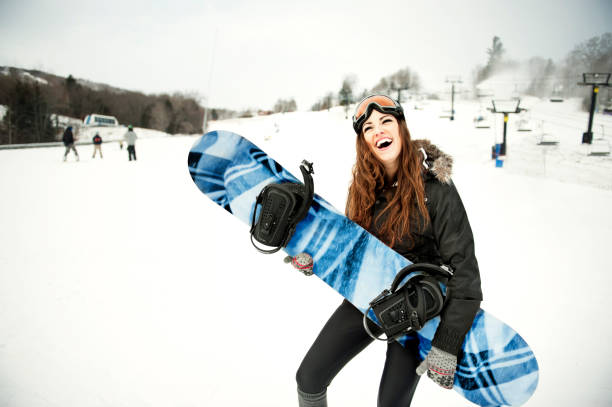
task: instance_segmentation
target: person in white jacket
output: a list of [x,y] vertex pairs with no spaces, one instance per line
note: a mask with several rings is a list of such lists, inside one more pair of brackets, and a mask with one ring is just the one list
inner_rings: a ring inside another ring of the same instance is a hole
[[136,159],[135,145],[137,138],[138,138],[136,134],[133,130],[133,126],[129,124],[128,129],[128,130],[124,136],[124,141],[126,142],[129,159],[129,161],[132,161],[132,156],[135,161]]

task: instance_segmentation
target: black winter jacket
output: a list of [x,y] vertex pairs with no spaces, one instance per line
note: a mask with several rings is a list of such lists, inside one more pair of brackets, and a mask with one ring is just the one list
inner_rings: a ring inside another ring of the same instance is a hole
[[[475,254],[473,236],[466,212],[459,195],[451,179],[452,158],[441,151],[427,140],[414,140],[418,148],[423,148],[427,155],[426,163],[430,168],[424,173],[426,201],[430,222],[422,232],[413,232],[414,241],[412,247],[408,241],[399,241],[392,248],[412,262],[423,262],[450,266],[455,274],[447,283],[447,301],[441,315],[441,322],[434,337],[432,345],[454,355],[458,355],[466,333],[470,328],[482,298],[479,270]],[[377,196],[374,212],[374,220],[388,204],[386,196],[389,192],[382,191]],[[384,213],[382,218],[377,221],[371,231],[374,235],[384,220]]]
[[72,132],[71,129],[67,128],[64,133],[63,136],[62,140],[65,146],[67,146],[74,143],[74,137]]

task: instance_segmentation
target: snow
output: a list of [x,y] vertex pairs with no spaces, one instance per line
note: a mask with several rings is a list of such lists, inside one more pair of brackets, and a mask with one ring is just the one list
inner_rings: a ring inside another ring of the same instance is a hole
[[30,73],[25,71],[21,71],[20,73],[23,78],[29,80],[33,82],[37,82],[44,85],[46,85],[49,83],[45,79],[37,77],[38,76],[33,75]]
[[[250,246],[246,227],[214,204],[194,187],[187,169],[187,153],[196,136],[144,137],[144,129],[136,129],[138,162],[129,162],[117,143],[103,143],[104,159],[91,159],[92,146],[78,146],[82,161],[62,162],[63,148],[0,150],[0,358],[0,406],[296,406],[294,374],[302,358],[341,298],[318,279],[301,275],[282,262],[282,254],[263,256]],[[571,101],[559,105],[533,99],[530,113],[533,120],[542,120],[561,140],[556,148],[535,145],[536,134],[516,132],[514,116],[509,121],[508,155],[503,168],[495,168],[490,156],[491,144],[500,137],[501,115],[495,115],[492,129],[475,129],[472,119],[481,106],[476,102],[457,102],[455,122],[437,117],[448,103],[431,101],[419,111],[409,102],[404,104],[413,138],[428,138],[455,157],[454,178],[468,212],[475,237],[485,299],[481,306],[518,330],[535,351],[541,371],[539,388],[526,406],[609,406],[612,402],[612,386],[604,373],[611,368],[612,311],[607,302],[612,277],[606,257],[612,230],[612,158],[587,156],[580,141],[588,119]],[[237,131],[251,139],[298,176],[301,158],[315,161],[315,190],[342,210],[355,154],[352,127],[341,109],[326,112],[300,112],[210,123],[212,128]],[[386,348],[375,342],[348,364],[329,387],[329,403],[333,406],[374,406]],[[412,405],[466,406],[471,404],[452,391],[445,391],[423,377]],[[608,138],[612,129],[608,117],[596,116]]]
[[[117,141],[117,142],[123,140],[124,136],[127,131],[127,126],[123,125],[118,126],[83,126],[78,129],[77,138],[78,141],[89,142],[97,132],[101,136],[104,142]],[[169,137],[168,133],[157,130],[134,127],[134,131],[140,139],[145,138],[150,138]]]

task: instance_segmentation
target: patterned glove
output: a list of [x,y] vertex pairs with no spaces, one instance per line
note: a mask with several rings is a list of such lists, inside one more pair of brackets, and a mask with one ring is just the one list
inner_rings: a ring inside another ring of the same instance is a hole
[[313,274],[313,259],[308,253],[302,252],[294,257],[288,256],[283,260],[287,263],[292,263],[293,267],[303,273],[304,275],[309,276]]
[[452,389],[453,387],[455,373],[457,362],[457,357],[447,352],[441,350],[435,347],[432,347],[425,360],[424,359],[418,367],[416,371],[418,375],[422,375],[426,371],[429,378],[442,387],[448,389]]

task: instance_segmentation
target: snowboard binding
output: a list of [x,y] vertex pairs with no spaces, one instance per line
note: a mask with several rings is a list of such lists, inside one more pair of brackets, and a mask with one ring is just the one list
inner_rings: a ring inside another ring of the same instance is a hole
[[[370,302],[370,306],[364,315],[363,324],[366,331],[373,339],[384,341],[390,341],[409,332],[420,330],[426,322],[440,314],[444,306],[445,298],[438,279],[449,279],[453,273],[444,268],[429,263],[416,263],[403,268],[396,276],[390,288],[385,290]],[[382,339],[374,335],[368,327],[367,318],[370,309],[374,312],[387,338]],[[408,275],[416,272],[418,273],[409,278],[404,284],[399,286]]]
[[[287,245],[294,233],[297,225],[306,215],[312,203],[314,195],[313,172],[312,163],[303,160],[300,167],[304,180],[304,185],[290,182],[282,183],[272,183],[265,186],[257,197],[253,213],[250,232],[251,236],[251,242],[258,251],[267,254],[275,253]],[[273,247],[273,249],[262,249],[255,244],[254,240],[264,245]],[[256,220],[257,208],[261,205],[260,217]]]

